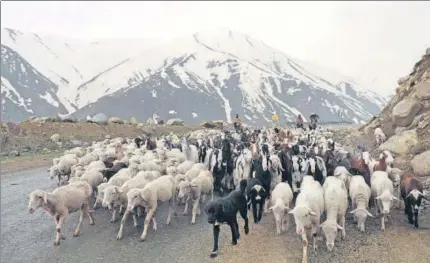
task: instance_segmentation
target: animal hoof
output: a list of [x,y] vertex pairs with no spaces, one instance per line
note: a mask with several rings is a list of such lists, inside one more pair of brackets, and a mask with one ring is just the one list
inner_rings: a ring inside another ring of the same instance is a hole
[[114,220],[110,220],[110,223],[114,223],[116,221]]
[[60,244],[60,242],[54,242],[54,246],[59,246]]
[[218,251],[213,251],[210,255],[211,258],[214,258],[218,256]]
[[232,245],[234,246],[237,245],[237,241],[232,241]]
[[95,223],[93,222],[88,223],[91,225],[95,225]]
[[194,225],[195,223],[195,221],[191,221],[191,224]]
[[79,236],[79,233],[75,233],[74,232],[73,237],[75,237]]
[[184,216],[189,214],[187,213],[189,212],[183,212],[182,215],[184,215]]
[[245,230],[245,234],[248,234],[249,232],[249,228],[247,227],[243,230]]
[[140,238],[140,242],[144,242],[145,240],[145,238]]

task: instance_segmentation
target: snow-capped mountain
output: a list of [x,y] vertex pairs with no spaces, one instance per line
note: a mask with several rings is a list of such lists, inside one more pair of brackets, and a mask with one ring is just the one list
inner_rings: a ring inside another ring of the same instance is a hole
[[[49,80],[56,95],[54,99],[59,105],[75,116],[82,117],[100,112],[110,115],[128,119],[133,116],[144,121],[155,112],[163,119],[178,117],[189,123],[196,123],[202,120],[221,119],[230,120],[235,113],[241,114],[248,123],[263,124],[269,121],[272,114],[277,111],[281,121],[293,121],[298,113],[307,116],[314,112],[318,113],[323,121],[352,121],[357,123],[367,119],[379,112],[385,101],[381,96],[362,87],[351,78],[313,64],[290,57],[248,36],[226,30],[198,33],[192,36],[165,42],[158,42],[146,40],[109,41],[90,43],[56,37],[44,37],[5,28],[2,32],[2,63],[8,63],[14,63],[10,60],[6,62],[3,57],[3,48],[15,51],[15,57],[21,56],[28,61],[28,66],[32,67]],[[23,90],[15,79],[16,69],[5,76],[2,65],[2,96],[4,78],[19,96]],[[33,103],[26,108],[29,115],[35,115],[29,111],[38,106]],[[7,112],[13,119],[22,120],[22,115],[14,116],[13,112]],[[3,108],[11,107],[16,101],[8,100]],[[18,58],[12,57],[17,65]]]

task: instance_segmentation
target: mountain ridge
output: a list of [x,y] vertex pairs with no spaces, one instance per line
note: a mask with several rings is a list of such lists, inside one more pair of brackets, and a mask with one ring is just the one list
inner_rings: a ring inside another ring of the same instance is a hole
[[[331,121],[346,120],[358,123],[363,122],[379,112],[386,100],[378,94],[363,88],[352,79],[341,75],[331,70],[292,58],[260,41],[246,35],[230,31],[205,33],[197,32],[191,36],[169,41],[160,42],[156,46],[143,42],[123,46],[106,44],[103,49],[94,44],[85,50],[85,45],[57,40],[52,43],[43,42],[44,37],[27,35],[24,39],[2,41],[2,45],[8,45],[22,56],[30,58],[29,62],[44,75],[59,87],[57,91],[58,100],[72,116],[82,117],[86,114],[106,111],[113,115],[121,115],[109,109],[111,105],[118,105],[124,118],[133,116],[143,118],[151,117],[154,110],[167,117],[172,117],[170,112],[176,112],[179,117],[192,122],[200,121],[204,118],[229,119],[236,112],[240,113],[251,123],[270,122],[270,117],[276,110],[284,121],[293,120],[296,114],[302,113],[305,117],[310,112],[317,112],[323,108],[323,117]],[[128,110],[131,95],[141,99],[132,101],[145,109],[145,114],[139,112],[139,107],[133,110]],[[37,45],[41,58],[30,52],[27,47]],[[59,66],[55,65],[52,53],[42,53],[41,48],[45,52],[51,50],[64,60],[57,58]],[[164,100],[170,103],[166,106],[161,98],[167,98],[174,93],[177,100]],[[207,103],[194,108],[196,98]],[[189,105],[178,105],[184,101],[184,96],[190,97]],[[86,57],[92,52],[96,55],[89,63]],[[206,104],[211,106],[216,114],[208,113]],[[28,44],[29,39],[33,41],[42,39],[42,43]],[[108,59],[97,60],[110,54],[114,54]],[[15,35],[21,36],[26,35],[18,30]],[[63,51],[67,47],[77,52]],[[142,103],[150,104],[142,107]],[[307,93],[312,95],[306,98]]]

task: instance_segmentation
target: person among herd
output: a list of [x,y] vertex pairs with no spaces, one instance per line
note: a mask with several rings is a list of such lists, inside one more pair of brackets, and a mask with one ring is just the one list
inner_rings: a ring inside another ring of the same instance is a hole
[[302,128],[303,130],[303,125],[304,121],[301,115],[302,114],[299,114],[296,119],[296,127],[298,128]]

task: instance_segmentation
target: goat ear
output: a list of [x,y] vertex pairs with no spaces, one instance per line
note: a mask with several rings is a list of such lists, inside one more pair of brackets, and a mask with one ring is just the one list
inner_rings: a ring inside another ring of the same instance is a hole
[[48,202],[48,196],[47,192],[44,191],[42,194],[42,197],[45,204],[49,203]]

